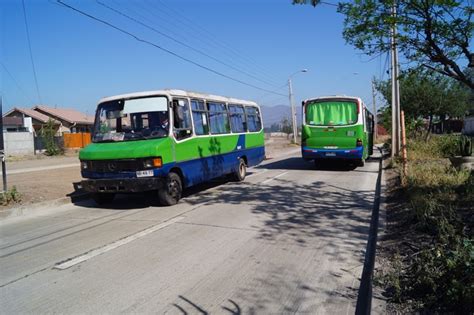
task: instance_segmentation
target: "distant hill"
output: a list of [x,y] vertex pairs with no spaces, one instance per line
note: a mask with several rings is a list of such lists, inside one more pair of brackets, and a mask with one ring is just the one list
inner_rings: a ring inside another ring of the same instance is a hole
[[[264,127],[269,127],[275,123],[280,123],[282,119],[286,117],[290,118],[291,114],[291,110],[289,105],[284,105],[266,106],[262,105],[261,107],[264,125]],[[296,107],[297,113],[297,119],[298,125],[301,124],[301,105],[297,103]]]

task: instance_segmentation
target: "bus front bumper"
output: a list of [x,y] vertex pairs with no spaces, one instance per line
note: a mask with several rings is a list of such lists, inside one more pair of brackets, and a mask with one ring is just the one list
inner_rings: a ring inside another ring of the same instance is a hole
[[302,154],[303,158],[308,160],[315,159],[363,159],[363,146],[350,149],[325,149],[305,147],[302,148]]
[[155,190],[157,190],[163,187],[165,179],[153,177],[154,178],[140,178],[118,179],[93,179],[83,180],[81,183],[83,189],[88,192],[98,193],[131,193]]

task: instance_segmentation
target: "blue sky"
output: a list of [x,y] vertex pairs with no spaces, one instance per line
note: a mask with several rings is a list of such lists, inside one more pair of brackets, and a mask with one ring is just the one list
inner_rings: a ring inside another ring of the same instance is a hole
[[[124,93],[165,88],[179,88],[259,101],[263,105],[288,104],[286,83],[289,75],[305,67],[310,71],[293,76],[293,86],[297,105],[302,99],[323,95],[342,94],[360,96],[371,105],[371,76],[379,78],[385,67],[386,55],[372,60],[344,42],[342,36],[343,16],[337,13],[335,7],[324,5],[317,7],[292,5],[290,0],[201,0],[177,0],[141,1],[101,0],[105,4],[129,15],[165,34],[211,56],[219,62],[202,55],[117,14],[91,0],[83,1],[63,0],[67,3],[124,29],[131,33],[224,74],[268,90],[275,90],[282,95],[271,94],[230,80],[206,71],[68,9],[46,0],[25,0],[33,55],[42,103],[46,105],[75,108],[91,114],[101,97]],[[5,0],[1,2],[1,46],[0,55],[1,87],[4,112],[13,107],[31,107],[39,102],[33,74],[21,1]]]

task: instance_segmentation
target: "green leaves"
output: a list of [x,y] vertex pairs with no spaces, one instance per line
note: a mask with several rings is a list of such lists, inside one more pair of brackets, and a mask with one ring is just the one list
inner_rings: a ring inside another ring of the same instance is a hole
[[[399,78],[400,86],[400,102],[403,109],[408,120],[416,120],[420,118],[433,116],[452,117],[462,117],[469,108],[470,100],[470,92],[468,88],[452,79],[446,77],[435,72],[422,69],[416,69],[402,72]],[[376,88],[382,95],[389,105],[391,101],[391,80],[386,81],[379,81],[375,83]]]
[[[375,55],[389,51],[391,47],[390,42],[391,28],[396,25],[397,32],[396,39],[399,50],[406,60],[412,66],[423,66],[459,81],[471,88],[474,88],[474,80],[463,72],[461,65],[466,64],[471,55],[470,44],[474,31],[474,25],[473,18],[474,10],[470,1],[437,0],[417,0],[397,1],[397,15],[392,14],[394,0],[357,0],[338,3],[338,12],[345,14],[343,37],[347,42],[368,55]],[[319,1],[293,0],[293,4],[311,4],[315,6],[324,2]]]

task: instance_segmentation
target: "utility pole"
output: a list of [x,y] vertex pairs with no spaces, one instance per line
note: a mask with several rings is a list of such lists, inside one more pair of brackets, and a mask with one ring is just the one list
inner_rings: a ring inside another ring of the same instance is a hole
[[[392,150],[391,157],[398,156],[400,152],[401,135],[400,134],[400,101],[398,76],[398,56],[396,38],[396,24],[394,23],[392,27],[391,36],[391,57],[392,91],[392,133]],[[392,7],[392,15],[395,19],[397,13],[396,10],[396,0]]]
[[376,105],[376,100],[375,81],[375,77],[373,77],[372,80],[372,96],[373,106],[374,124],[374,131],[373,129],[374,134],[374,138],[377,139],[378,135],[378,130],[377,126],[378,122],[377,112]]
[[7,186],[6,167],[5,155],[4,146],[3,125],[3,107],[2,96],[0,96],[0,157],[2,165],[3,188],[3,192],[7,192]]
[[293,143],[297,144],[297,128],[296,123],[297,125],[296,118],[296,112],[293,100],[293,95],[291,78],[288,79],[289,93],[289,100],[291,108],[291,118],[293,133]]
[[309,71],[306,69],[302,69],[292,74],[288,77],[289,96],[289,100],[291,109],[291,118],[293,133],[293,143],[295,143],[296,145],[297,139],[297,131],[298,133],[297,126],[297,118],[296,116],[297,114],[294,103],[293,98],[292,82],[291,80],[292,76],[293,76],[299,73],[304,73]]

